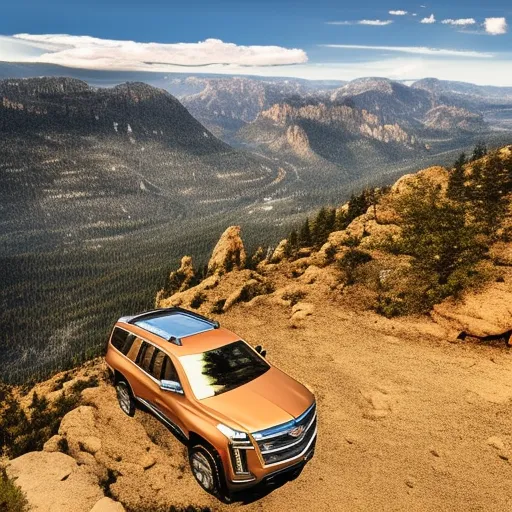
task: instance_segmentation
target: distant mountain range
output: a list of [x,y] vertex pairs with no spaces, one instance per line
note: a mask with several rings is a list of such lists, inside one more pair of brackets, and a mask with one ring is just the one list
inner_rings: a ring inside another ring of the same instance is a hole
[[110,236],[140,227],[222,211],[227,211],[268,195],[286,183],[278,164],[267,159],[233,149],[210,133],[168,92],[140,83],[129,83],[106,89],[93,89],[84,82],[70,78],[32,78],[0,80],[0,235],[18,232],[45,233],[38,241],[47,245],[95,240],[100,232]]

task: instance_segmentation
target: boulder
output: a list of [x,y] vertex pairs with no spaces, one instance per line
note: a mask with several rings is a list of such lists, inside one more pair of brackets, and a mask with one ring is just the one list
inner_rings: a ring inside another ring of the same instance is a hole
[[212,274],[215,273],[223,273],[228,272],[234,269],[240,269],[244,267],[246,262],[246,252],[240,234],[240,226],[229,226],[221,236],[214,249],[211,257],[208,263],[208,272]]
[[266,294],[271,291],[268,282],[252,278],[246,282],[230,294],[226,300],[223,307],[223,311],[226,311],[235,304],[241,302],[248,302],[257,296]]
[[281,261],[286,258],[287,253],[288,241],[287,239],[282,239],[284,240],[281,240],[271,256],[270,261],[272,263],[277,263]]
[[98,479],[83,467],[79,466],[71,456],[58,452],[40,451],[42,452],[30,452],[8,462],[6,469],[8,476],[13,479],[25,494],[31,508],[32,512],[89,512],[94,505],[103,497],[103,493],[98,483]]
[[63,438],[59,435],[54,435],[44,444],[43,449],[44,451],[49,452],[56,452],[60,451],[59,446]]
[[313,314],[314,310],[314,305],[310,303],[303,302],[299,302],[292,307],[292,314],[290,318],[292,320],[302,320],[309,316]]
[[157,293],[155,303],[156,307],[159,307],[160,302],[165,298],[175,293],[181,292],[189,288],[193,283],[196,277],[191,256],[182,256],[180,267],[177,270],[170,273],[165,287]]
[[125,512],[124,506],[120,503],[115,501],[108,497],[104,497],[97,502],[89,512]]
[[445,168],[440,166],[434,166],[416,173],[404,175],[392,186],[391,191],[392,194],[402,194],[407,192],[415,184],[422,179],[426,179],[436,185],[439,185],[443,191],[446,191],[448,184],[449,171]]
[[401,227],[394,224],[381,224],[372,219],[371,219],[366,222],[364,227],[366,236],[361,239],[359,246],[362,249],[372,249],[381,247],[388,243],[395,243],[400,239],[401,233]]
[[462,333],[480,337],[500,335],[512,331],[512,271],[507,271],[503,282],[491,282],[483,289],[479,291],[470,291],[459,301],[448,299],[439,304],[434,306],[431,316],[438,323],[451,332]]

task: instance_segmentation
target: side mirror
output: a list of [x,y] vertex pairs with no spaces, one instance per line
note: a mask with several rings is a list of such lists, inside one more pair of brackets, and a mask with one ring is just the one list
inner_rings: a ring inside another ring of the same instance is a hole
[[262,357],[266,357],[266,350],[263,350],[262,346],[260,345],[259,345],[255,347],[255,349]]
[[180,383],[176,381],[168,380],[162,380],[160,384],[160,389],[161,389],[165,391],[170,391],[179,394],[184,394],[183,389]]

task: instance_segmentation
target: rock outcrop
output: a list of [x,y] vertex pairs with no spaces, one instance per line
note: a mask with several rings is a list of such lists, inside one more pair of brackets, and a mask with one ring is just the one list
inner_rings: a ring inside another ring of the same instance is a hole
[[465,294],[461,300],[448,299],[441,303],[434,306],[431,316],[436,322],[445,327],[455,336],[463,333],[469,335],[480,337],[498,336],[502,335],[507,337],[508,344],[512,346],[512,268],[502,269],[502,279],[489,283],[480,291],[471,291]]
[[16,483],[26,495],[28,502],[34,512],[89,512],[104,496],[97,477],[82,466],[72,457],[63,453],[42,451],[40,452],[30,452],[12,460],[7,465],[6,471],[9,477],[14,479]]
[[158,292],[156,298],[155,303],[158,304],[163,299],[172,295],[177,292],[181,292],[189,288],[193,284],[196,277],[191,256],[182,256],[180,267],[177,270],[170,273],[163,289]]
[[228,272],[234,269],[240,269],[245,266],[246,258],[246,252],[240,234],[240,226],[229,226],[221,236],[214,249],[211,257],[208,263],[208,272],[211,274]]

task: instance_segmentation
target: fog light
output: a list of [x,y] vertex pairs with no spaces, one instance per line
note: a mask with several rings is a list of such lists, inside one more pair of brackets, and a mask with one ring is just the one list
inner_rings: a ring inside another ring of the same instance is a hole
[[232,446],[231,449],[231,453],[233,464],[235,474],[248,474],[246,454],[246,450],[236,448]]

